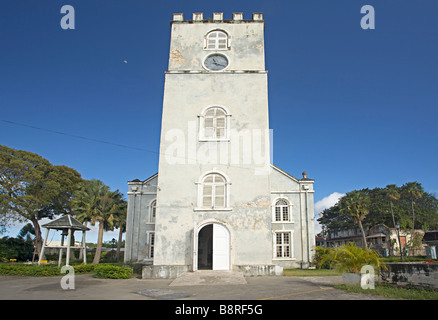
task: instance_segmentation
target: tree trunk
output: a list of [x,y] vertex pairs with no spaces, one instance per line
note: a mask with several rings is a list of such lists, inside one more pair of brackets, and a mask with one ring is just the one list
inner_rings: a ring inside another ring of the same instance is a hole
[[412,239],[413,239],[415,227],[414,226],[415,222],[415,218],[414,203],[413,199],[411,200],[412,212],[412,223],[413,221],[412,230]]
[[100,259],[102,247],[103,239],[104,226],[104,222],[100,220],[99,224],[98,241],[94,258],[92,264],[98,264]]
[[362,223],[359,219],[358,222],[361,232],[362,236],[363,247],[366,249],[368,248],[367,245],[366,238]]
[[35,232],[35,244],[37,255],[38,253],[39,260],[45,260],[45,258],[44,256],[40,257],[40,255],[42,248],[43,241],[40,226],[38,220],[36,217],[32,217],[32,221],[31,219]]
[[117,246],[116,256],[115,258],[116,262],[118,262],[120,254],[122,239],[123,229],[121,226],[119,229],[119,236]]

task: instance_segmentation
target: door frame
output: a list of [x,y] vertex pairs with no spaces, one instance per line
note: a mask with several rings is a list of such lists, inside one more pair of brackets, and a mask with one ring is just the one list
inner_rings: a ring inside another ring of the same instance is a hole
[[[230,229],[228,225],[222,222],[218,221],[214,219],[210,219],[198,224],[195,221],[194,223],[192,241],[192,271],[194,272],[198,270],[198,245],[199,233],[202,228],[208,225],[212,225],[216,224],[222,226],[227,230],[228,236],[228,270],[231,270],[231,260],[232,234]],[[214,233],[213,235],[213,248],[214,246]],[[214,258],[214,251],[213,256]],[[213,228],[214,230],[214,225]]]

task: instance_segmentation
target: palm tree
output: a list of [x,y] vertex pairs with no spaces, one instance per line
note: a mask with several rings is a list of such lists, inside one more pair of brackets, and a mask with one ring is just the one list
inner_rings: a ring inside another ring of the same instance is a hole
[[405,183],[402,187],[405,196],[410,199],[412,211],[412,239],[413,239],[415,227],[415,212],[414,208],[415,200],[422,197],[424,193],[424,190],[420,183],[414,182],[408,182],[410,183]]
[[90,221],[93,226],[98,222],[98,240],[95,255],[92,263],[95,264],[99,263],[102,247],[104,230],[112,230],[116,214],[120,211],[120,201],[123,201],[121,193],[117,190],[113,192],[108,186],[104,185],[101,181],[93,179],[82,184],[75,194],[75,198],[73,202],[73,209],[80,221]]
[[351,242],[347,244],[337,248],[328,248],[327,253],[323,256],[318,265],[321,266],[325,263],[328,262],[338,270],[342,272],[353,273],[361,273],[361,268],[365,265],[372,265],[374,268],[379,269],[381,268],[386,269],[386,266],[382,262],[376,252],[370,249],[357,247],[355,243]]
[[386,196],[390,203],[390,205],[391,213],[395,231],[396,231],[398,239],[400,252],[401,260],[402,262],[403,260],[403,254],[399,232],[395,219],[393,209],[393,200],[399,200],[401,196],[399,191],[396,185],[394,184],[390,184],[392,185],[387,185],[385,190],[386,192]]
[[348,193],[342,198],[340,200],[339,204],[341,213],[346,214],[352,218],[353,222],[358,224],[361,231],[362,236],[362,240],[364,248],[368,248],[367,245],[365,233],[362,222],[366,216],[369,212],[370,201],[369,197],[367,193],[367,189],[362,190],[355,190]]
[[33,240],[32,237],[35,237],[35,230],[32,224],[33,223],[28,223],[22,227],[19,232],[16,238],[27,241],[31,241]]
[[119,260],[123,233],[126,232],[126,228],[127,208],[127,202],[125,201],[120,201],[119,203],[119,207],[118,214],[116,217],[116,222],[115,220],[114,226],[119,229],[119,235],[117,244],[117,248],[115,260],[117,261]]
[[[96,189],[97,180],[89,180],[91,181],[86,181],[79,183],[78,187],[74,194],[72,202],[72,212],[75,216],[77,220],[84,224],[86,227],[91,220],[93,212],[93,201],[90,201],[90,197],[93,193],[93,189]],[[82,260],[83,256],[82,257],[83,251],[81,250],[79,255],[79,259]]]

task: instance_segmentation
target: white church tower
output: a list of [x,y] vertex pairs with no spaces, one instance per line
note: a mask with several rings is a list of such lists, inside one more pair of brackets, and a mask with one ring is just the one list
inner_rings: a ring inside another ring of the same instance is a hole
[[268,112],[267,75],[264,56],[264,22],[262,13],[254,13],[251,20],[243,20],[243,13],[233,13],[233,20],[224,20],[222,13],[213,13],[213,19],[204,19],[203,13],[194,13],[192,20],[184,20],[183,14],[174,14],[171,29],[169,62],[165,77],[159,165],[158,174],[144,181],[135,180],[130,182],[125,256],[125,260],[149,263],[143,270],[143,277],[173,278],[183,272],[201,269],[220,270],[239,270],[249,274],[273,274],[283,267],[307,267],[311,259],[311,248],[314,244],[313,181],[305,176],[300,181],[271,164],[271,154]]

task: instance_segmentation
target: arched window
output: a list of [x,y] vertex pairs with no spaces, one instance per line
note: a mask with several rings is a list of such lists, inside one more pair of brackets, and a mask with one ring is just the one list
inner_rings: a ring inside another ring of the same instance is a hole
[[225,202],[226,198],[226,182],[223,176],[216,174],[210,174],[205,177],[203,181],[202,192],[202,207],[207,208],[226,208]]
[[277,222],[288,222],[291,220],[290,211],[290,206],[289,202],[285,199],[279,199],[275,202],[274,211],[274,221]]
[[153,200],[150,205],[149,220],[149,222],[154,223],[155,223],[156,213],[156,200]]
[[229,115],[224,108],[217,106],[213,106],[206,109],[200,117],[200,140],[223,140],[229,138]]
[[229,207],[230,201],[230,186],[231,184],[225,174],[211,171],[200,177],[200,181],[196,183],[198,187],[198,193],[197,206],[193,209],[196,211],[211,210],[228,211],[233,210]]
[[229,46],[229,39],[228,34],[223,31],[219,30],[215,30],[208,33],[205,39],[204,49],[211,50],[227,50]]

